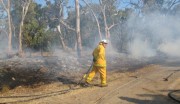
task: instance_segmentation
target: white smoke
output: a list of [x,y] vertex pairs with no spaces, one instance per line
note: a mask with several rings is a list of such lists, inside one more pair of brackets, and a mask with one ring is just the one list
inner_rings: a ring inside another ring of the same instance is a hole
[[132,16],[128,21],[128,26],[132,29],[134,29],[128,34],[132,35],[133,38],[130,44],[129,45],[129,52],[132,56],[137,57],[151,57],[156,55],[157,51],[160,52],[164,53],[167,55],[172,56],[176,56],[180,57],[180,28],[179,30],[180,24],[180,20],[178,17],[174,16],[163,15],[159,13],[155,13],[150,15],[145,15],[147,16],[140,19],[136,19],[138,18]]
[[138,38],[133,41],[133,44],[130,45],[129,48],[130,54],[135,58],[146,57],[150,57],[155,55],[156,53],[154,52],[156,51],[151,48],[149,43],[147,42],[149,41],[144,41]]
[[180,43],[180,39],[176,39],[178,40],[168,41],[166,42],[168,43],[164,43],[159,46],[159,50],[160,50],[170,56],[176,57],[180,57],[180,45],[179,47]]

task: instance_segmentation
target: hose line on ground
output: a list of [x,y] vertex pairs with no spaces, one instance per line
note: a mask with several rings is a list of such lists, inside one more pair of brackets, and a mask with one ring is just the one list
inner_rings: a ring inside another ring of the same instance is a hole
[[169,92],[168,95],[170,98],[179,103],[180,103],[180,100],[179,100],[172,96],[174,95],[171,94],[178,92],[180,92],[180,90],[176,90]]

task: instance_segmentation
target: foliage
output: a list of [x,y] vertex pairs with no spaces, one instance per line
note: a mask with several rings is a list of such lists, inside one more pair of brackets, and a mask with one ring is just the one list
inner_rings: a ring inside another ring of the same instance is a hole
[[[63,40],[68,48],[74,48],[76,41],[76,36],[75,32],[69,29],[60,22],[61,20],[71,27],[75,29],[76,25],[76,21],[75,8],[71,5],[68,4],[68,0],[53,0],[49,1],[47,0],[45,5],[41,6],[35,2],[31,3],[27,14],[24,21],[23,31],[22,36],[23,34],[23,48],[30,48],[36,50],[48,50],[53,45],[59,46],[61,43],[59,38],[59,34],[56,28],[59,24],[61,27],[61,29]],[[103,37],[105,36],[105,30],[102,9],[105,8],[105,13],[107,20],[107,25],[110,26],[114,23],[115,25],[111,30],[110,28],[111,39],[116,41],[112,41],[112,46],[116,47],[121,52],[127,51],[127,44],[131,41],[132,35],[127,33],[132,33],[134,28],[128,26],[128,21],[133,15],[137,20],[141,20],[145,17],[154,12],[159,12],[165,15],[167,14],[174,15],[179,15],[179,0],[139,0],[135,1],[131,0],[127,0],[129,3],[129,5],[123,9],[119,7],[119,3],[123,3],[123,1],[113,0],[99,0],[103,2],[101,4],[88,1],[89,4],[92,9],[97,17]],[[99,39],[97,25],[92,13],[87,5],[82,5],[80,1],[80,17],[81,28],[80,30],[82,39],[82,43],[83,47],[93,47]],[[18,41],[19,23],[20,25],[22,7],[21,6],[23,2],[22,0],[13,0],[11,4],[12,4],[11,14],[15,32],[12,34],[15,34],[13,40],[15,42],[18,44]],[[142,33],[146,30],[136,30],[138,31],[142,31]],[[139,23],[134,23],[135,26]],[[150,20],[145,20],[148,21]]]
[[38,50],[48,46],[48,42],[52,41],[51,40],[50,36],[47,33],[46,35],[45,27],[46,29],[46,25],[45,22],[41,19],[43,19],[41,10],[40,6],[36,5],[38,4],[32,3],[30,6],[29,10],[27,14],[27,16],[24,22],[23,33],[24,34],[23,41],[25,43],[26,47],[30,47],[31,48],[36,49]]

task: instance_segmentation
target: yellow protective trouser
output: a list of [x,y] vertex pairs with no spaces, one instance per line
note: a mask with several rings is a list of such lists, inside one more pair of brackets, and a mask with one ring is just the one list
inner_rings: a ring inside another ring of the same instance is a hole
[[107,84],[106,79],[106,67],[103,67],[93,66],[92,70],[89,74],[86,80],[86,82],[90,83],[94,77],[97,72],[101,73],[100,74],[101,81],[101,85],[106,85]]

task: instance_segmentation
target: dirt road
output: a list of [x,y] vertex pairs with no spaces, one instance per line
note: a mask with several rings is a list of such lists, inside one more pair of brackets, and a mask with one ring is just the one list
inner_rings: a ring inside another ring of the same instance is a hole
[[[7,97],[7,95],[1,95],[0,99],[1,103],[9,104],[13,103],[14,104],[178,104],[178,103],[169,98],[167,95],[171,90],[176,90],[180,89],[180,67],[171,67],[163,66],[151,65],[138,70],[135,72],[118,72],[118,71],[110,73],[108,75],[109,86],[104,88],[93,86],[95,87],[82,88],[74,90],[67,92],[68,87],[60,88],[50,92],[40,93],[38,93],[30,94],[34,96],[26,96],[27,94],[19,96],[13,97],[14,95]],[[168,79],[168,81],[164,81],[163,77],[164,78],[171,74],[172,72],[173,74]],[[94,83],[99,83],[95,81]]]

